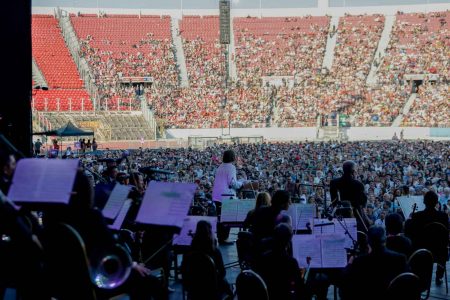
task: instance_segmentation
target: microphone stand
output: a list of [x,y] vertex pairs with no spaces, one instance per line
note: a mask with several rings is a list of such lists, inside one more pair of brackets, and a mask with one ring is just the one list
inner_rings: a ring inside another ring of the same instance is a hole
[[336,219],[340,225],[344,230],[344,234],[348,236],[351,240],[353,245],[353,251],[356,251],[357,249],[357,242],[350,233],[348,229],[348,227],[345,223],[345,221],[342,216],[337,216]]

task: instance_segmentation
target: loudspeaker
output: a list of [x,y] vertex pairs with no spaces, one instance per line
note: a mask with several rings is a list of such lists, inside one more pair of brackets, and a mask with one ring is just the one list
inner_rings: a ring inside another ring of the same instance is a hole
[[219,1],[220,23],[220,43],[223,44],[230,44],[230,9],[231,5],[229,0],[221,0]]

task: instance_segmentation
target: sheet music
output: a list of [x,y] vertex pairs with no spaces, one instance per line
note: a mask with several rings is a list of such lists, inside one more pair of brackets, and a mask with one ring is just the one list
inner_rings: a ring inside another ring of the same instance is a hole
[[298,203],[290,205],[290,206],[287,212],[287,214],[291,217],[293,230],[298,230],[307,229],[307,228],[306,224],[311,222],[312,219],[316,217],[316,206],[313,204],[296,204]]
[[159,182],[153,181],[148,186],[146,192],[136,219],[137,223],[167,226],[173,226],[181,228],[189,210],[191,204],[193,200],[195,191],[197,187],[195,184],[187,183]]
[[241,223],[245,220],[247,215],[250,210],[254,209],[255,205],[255,199],[232,199],[230,200],[223,200],[222,203],[221,218],[221,222],[232,222]]
[[306,257],[311,257],[311,261],[310,268],[341,268],[346,266],[347,262],[346,250],[344,249],[345,237],[341,234],[330,234],[326,235],[294,235],[292,241],[293,251],[293,255],[300,267],[307,267]]
[[420,211],[425,209],[425,206],[423,202],[423,196],[400,196],[402,197],[397,197],[397,199],[399,203],[405,217],[407,219],[413,211],[413,204],[417,204],[416,212]]
[[244,222],[246,218],[249,211],[253,209],[254,209],[256,200],[254,199],[245,199],[243,200],[239,200],[238,207],[237,215],[236,220],[238,222]]
[[[357,242],[358,235],[357,234],[357,225],[356,218],[343,218],[341,222],[346,226],[349,233]],[[345,237],[345,243],[344,247],[347,248],[353,248],[353,242],[349,236],[345,234],[345,229],[339,224],[337,220],[333,220],[335,224],[335,233],[339,234],[343,234]]]
[[79,164],[79,160],[71,159],[62,160],[58,159],[37,159],[28,158],[18,161],[8,196],[11,201],[23,203],[59,203],[68,204],[70,199],[72,190]]
[[[349,236],[345,234],[345,230],[338,221],[334,218],[331,222],[327,219],[313,219],[314,225],[320,224],[333,223],[334,225],[325,226],[319,227],[313,227],[313,234],[319,234],[317,235],[335,233],[339,234],[343,234],[345,237],[345,244],[344,248],[353,248],[353,241]],[[341,222],[346,226],[350,235],[357,241],[357,227],[356,218],[344,218]]]
[[104,217],[113,220],[116,218],[125,202],[131,189],[131,187],[126,185],[116,184],[113,189],[105,206],[102,211]]
[[117,230],[120,230],[127,214],[131,206],[132,202],[132,200],[131,199],[127,199],[123,204],[117,216],[116,216],[113,224],[109,226],[109,228]]
[[296,259],[300,267],[307,268],[307,262],[306,258],[311,256],[311,262],[310,264],[311,268],[322,268],[321,247],[321,243],[320,239],[313,235],[294,235],[292,239],[293,253],[294,258]]
[[238,204],[239,200],[236,200],[230,199],[228,200],[223,200],[222,202],[221,213],[221,217],[220,215],[221,222],[237,222]]
[[[336,224],[335,224],[333,220],[331,221],[330,221],[327,219],[320,219],[314,218],[313,221],[314,227],[313,225],[312,232],[314,234],[318,234],[318,235],[322,234],[326,234],[335,233]],[[327,224],[329,223],[333,223],[334,224],[317,227],[314,225]]]
[[322,264],[322,268],[344,268],[347,264],[347,256],[345,248],[345,236],[342,234],[331,234],[329,235],[322,235],[321,238]]
[[187,216],[184,220],[183,225],[179,234],[175,237],[173,241],[173,245],[190,246],[192,241],[192,237],[190,234],[195,234],[197,224],[200,220],[204,220],[210,222],[212,226],[214,233],[216,232],[217,224],[217,217],[199,216]]

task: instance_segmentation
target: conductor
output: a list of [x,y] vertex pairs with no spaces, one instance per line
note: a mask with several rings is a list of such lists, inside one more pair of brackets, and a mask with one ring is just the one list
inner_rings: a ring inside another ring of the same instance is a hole
[[355,179],[356,173],[356,163],[350,160],[343,163],[343,176],[337,179],[333,179],[330,183],[330,191],[332,206],[336,206],[339,201],[348,201],[351,203],[355,217],[356,217],[358,230],[367,232],[368,223],[363,209],[367,202],[367,197],[365,193],[364,186],[361,182]]

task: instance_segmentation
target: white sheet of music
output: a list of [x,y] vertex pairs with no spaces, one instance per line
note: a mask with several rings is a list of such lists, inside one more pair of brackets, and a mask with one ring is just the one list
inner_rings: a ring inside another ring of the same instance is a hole
[[222,201],[221,214],[220,218],[222,223],[223,222],[237,222],[237,218],[238,210],[239,200],[235,199],[227,199]]
[[131,206],[132,202],[132,200],[130,199],[128,199],[124,201],[122,206],[117,216],[116,216],[113,224],[109,226],[109,228],[117,230],[120,230],[127,214]]
[[26,158],[18,161],[9,192],[7,197],[12,201],[22,203],[57,203],[68,204],[70,199],[72,190],[79,164],[78,159],[40,159]]
[[321,250],[322,264],[322,268],[344,268],[347,264],[347,256],[345,248],[345,236],[342,234],[332,234],[328,235],[321,235]]
[[287,212],[287,214],[291,217],[293,230],[296,230],[307,229],[307,228],[306,224],[311,222],[311,218],[312,219],[316,217],[316,206],[313,204],[300,204],[296,203],[291,205],[290,206]]
[[197,224],[200,220],[204,220],[210,222],[212,226],[213,231],[216,232],[217,224],[217,217],[201,216],[187,216],[184,220],[182,228],[179,234],[175,237],[173,241],[173,245],[190,246],[192,241],[192,237],[191,235],[195,234]]
[[421,211],[425,209],[425,206],[423,202],[423,196],[400,196],[402,197],[397,197],[400,207],[401,208],[406,219],[410,216],[413,211],[413,207],[415,203],[417,205],[416,212]]
[[116,218],[124,203],[127,198],[131,188],[130,186],[122,185],[117,183],[114,187],[111,193],[105,206],[102,211],[103,216],[106,218],[113,220]]
[[[336,224],[332,221],[329,221],[328,219],[318,219],[316,218],[312,220],[314,225],[312,231],[313,234],[326,234],[335,233],[335,228]],[[317,227],[315,225],[328,224],[332,223],[331,225],[328,225]]]
[[254,199],[242,199],[244,200],[239,200],[238,209],[236,218],[237,222],[244,222],[246,218],[249,211],[253,209],[254,209],[256,200]]
[[292,239],[293,255],[297,261],[300,267],[307,268],[307,257],[311,257],[311,265],[310,263],[311,268],[322,268],[321,245],[321,241],[319,236],[319,238],[313,235],[294,235]]
[[296,259],[300,267],[307,267],[307,257],[311,257],[311,261],[310,268],[338,268],[345,267],[347,263],[346,251],[344,247],[345,243],[345,237],[341,234],[329,234],[325,235],[294,235],[292,239],[293,255]]
[[[329,234],[334,233],[343,234],[345,237],[345,248],[353,248],[353,241],[349,236],[345,234],[345,230],[338,221],[339,220],[333,219],[331,222],[327,219],[314,219],[314,225],[320,224],[324,224],[333,223],[334,225],[323,226],[319,227],[313,226],[313,234]],[[357,241],[357,227],[356,218],[343,218],[341,222],[345,226],[347,227],[349,234]]]
[[186,217],[193,200],[195,191],[197,187],[196,184],[188,183],[158,182],[152,181],[148,186],[139,211],[136,220],[137,223],[167,226],[173,226],[181,228]]

